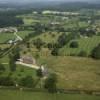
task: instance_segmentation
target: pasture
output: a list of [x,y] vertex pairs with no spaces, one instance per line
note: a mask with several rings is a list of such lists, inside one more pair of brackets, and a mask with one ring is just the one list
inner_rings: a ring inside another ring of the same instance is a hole
[[75,100],[73,99],[78,100],[100,100],[100,97],[98,96],[87,95],[81,94],[83,95],[75,94],[53,94],[38,92],[34,92],[26,91],[14,90],[0,89],[0,99],[3,100]]
[[59,88],[70,89],[75,89],[92,90],[99,90],[100,88],[100,73],[99,69],[100,63],[99,59],[98,61],[88,58],[74,57],[63,56],[65,57],[57,56],[59,57],[47,56],[45,57],[41,56],[39,60],[38,58],[38,62],[41,64],[43,64],[48,67],[51,71],[56,73],[58,76],[58,86]]

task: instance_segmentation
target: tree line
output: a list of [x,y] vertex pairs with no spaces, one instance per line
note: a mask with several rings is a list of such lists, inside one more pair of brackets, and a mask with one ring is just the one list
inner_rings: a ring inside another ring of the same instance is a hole
[[13,11],[0,11],[0,27],[5,27],[14,26],[18,26],[24,24],[23,20],[22,19],[22,18],[15,17],[18,15],[27,14],[33,12],[30,10],[23,10],[17,11],[19,10],[15,10]]

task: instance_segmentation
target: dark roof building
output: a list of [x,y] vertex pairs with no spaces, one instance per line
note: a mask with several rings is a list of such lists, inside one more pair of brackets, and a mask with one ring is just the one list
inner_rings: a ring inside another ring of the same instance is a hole
[[26,56],[24,56],[20,58],[20,61],[27,64],[36,64],[36,60],[32,57]]

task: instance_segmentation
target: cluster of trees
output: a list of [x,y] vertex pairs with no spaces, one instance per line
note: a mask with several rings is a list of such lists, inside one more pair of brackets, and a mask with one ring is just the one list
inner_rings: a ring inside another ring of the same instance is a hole
[[36,23],[34,26],[34,31],[36,31],[38,33],[42,33],[45,29],[45,25],[44,25],[40,23]]
[[33,43],[39,51],[40,49],[41,51],[42,46],[46,45],[45,44],[45,42],[44,42],[39,38],[37,38],[37,39],[33,41]]
[[[100,59],[100,44],[98,44],[91,52],[91,54],[89,56],[88,53],[86,51],[82,50],[77,54],[79,55],[75,54],[71,54],[72,56],[76,55],[74,56],[87,57],[91,57],[95,59]],[[75,49],[77,47],[77,43],[75,43],[74,45]],[[73,42],[72,41],[72,43],[73,43]],[[73,46],[72,45],[72,47],[73,47]]]
[[[17,83],[17,87],[22,87],[31,88],[35,88],[36,84],[38,84],[39,80],[38,82],[35,80],[34,79],[32,76],[26,76],[19,78],[16,80],[12,77],[10,76],[12,75],[10,72],[8,76],[0,76],[0,85],[3,86],[16,86]],[[48,90],[48,92],[52,93],[56,92],[57,88],[57,78],[56,74],[52,73],[48,74],[48,77],[47,75],[45,80],[43,77],[43,73],[41,68],[37,70],[36,73],[36,74],[40,81],[43,80],[42,88]],[[6,71],[5,70],[4,66],[0,64],[0,72],[2,71]]]
[[12,77],[8,75],[9,76],[0,76],[0,85],[3,86],[16,86],[16,82],[19,86],[30,88],[33,88],[35,84],[34,79],[33,80],[32,76],[26,76],[19,79],[17,81],[12,78]]
[[81,35],[90,37],[94,35],[96,35],[96,30],[83,28],[80,28],[79,31]]
[[[58,37],[58,38],[56,43],[45,43],[44,40],[43,42],[41,38],[38,38],[33,41],[33,46],[34,44],[36,48],[40,51],[42,47],[47,47],[50,51],[51,49],[51,53],[53,56],[57,56],[59,53],[59,49],[63,47],[67,44],[72,40],[78,38],[78,35],[74,33],[69,34],[63,33]],[[70,47],[73,48],[78,48],[79,45],[77,41],[73,41],[72,43],[71,41]]]
[[5,27],[14,26],[18,26],[24,24],[23,20],[21,19],[23,18],[19,18],[15,16],[20,15],[31,13],[33,11],[29,10],[19,10],[21,11],[17,10],[13,10],[15,11],[3,11],[5,12],[1,11],[0,12],[0,27]]
[[23,20],[21,18],[17,18],[13,16],[2,16],[4,15],[0,16],[0,27],[6,27],[13,26],[17,26],[23,24]]
[[[46,79],[44,81],[43,88],[47,89],[48,91],[48,92],[52,93],[56,92],[57,88],[57,78],[56,74],[52,73],[49,73],[46,77]],[[41,68],[40,67],[37,71],[37,75],[40,79],[44,77],[42,76],[44,76]]]
[[7,76],[0,76],[0,85],[3,86],[14,86],[14,81],[11,77]]
[[19,81],[19,85],[24,87],[33,88],[35,84],[34,79],[33,80],[32,76],[28,76],[21,78]]
[[9,55],[9,64],[10,70],[13,71],[11,72],[16,71],[16,62],[20,57],[20,51],[18,47],[14,49],[13,49],[11,53]]
[[70,48],[78,48],[79,46],[78,42],[76,41],[72,41],[70,44]]
[[57,88],[57,78],[56,74],[50,74],[46,80],[45,81],[44,88],[48,90],[48,91],[52,93],[56,92]]
[[[59,48],[61,48],[65,46],[67,44],[72,40],[78,37],[75,37],[78,35],[76,34],[75,36],[75,33],[68,34],[68,35],[65,33],[64,33],[62,34],[58,37],[57,43],[54,45],[54,47],[51,52],[52,55],[57,56],[59,53]],[[78,43],[74,42],[73,43],[72,42],[70,46],[74,48],[74,47],[78,47]],[[50,47],[50,44],[49,45]]]

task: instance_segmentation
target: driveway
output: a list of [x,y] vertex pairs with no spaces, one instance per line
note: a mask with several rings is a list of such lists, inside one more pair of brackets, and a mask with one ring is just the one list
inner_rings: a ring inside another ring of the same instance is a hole
[[20,62],[16,62],[16,64],[17,64],[29,67],[30,68],[39,69],[40,67],[40,66],[29,64],[24,63]]

